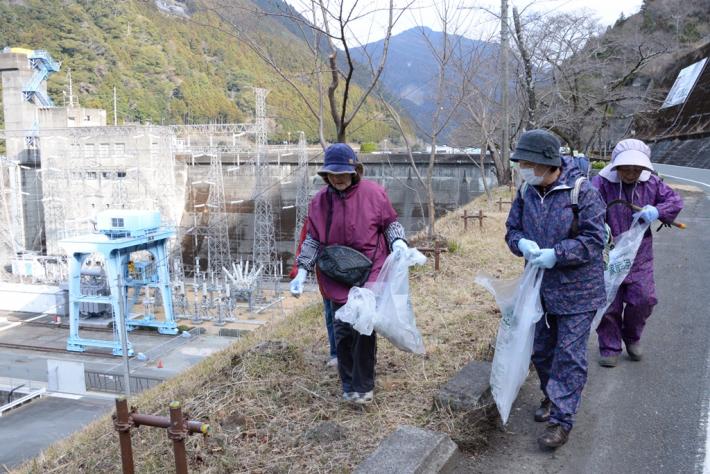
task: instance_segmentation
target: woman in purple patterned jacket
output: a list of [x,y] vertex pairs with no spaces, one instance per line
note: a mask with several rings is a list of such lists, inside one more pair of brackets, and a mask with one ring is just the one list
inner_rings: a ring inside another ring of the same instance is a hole
[[[581,400],[581,394],[587,379],[587,343],[594,314],[605,301],[603,249],[605,238],[604,217],[605,207],[597,191],[581,174],[572,159],[560,157],[558,139],[547,131],[533,130],[522,134],[511,160],[519,162],[521,175],[525,181],[513,202],[506,224],[507,230],[506,241],[512,253],[524,257],[529,264],[546,269],[541,286],[541,297],[545,315],[536,325],[532,361],[539,376],[541,389],[545,397],[534,416],[536,421],[548,423],[545,431],[538,439],[539,447],[544,450],[557,448],[566,442]],[[576,207],[572,198],[577,190],[578,197]]]
[[[612,152],[612,163],[603,169],[592,181],[607,204],[619,199],[643,208],[637,215],[626,205],[613,205],[607,209],[607,221],[614,237],[628,230],[636,216],[648,222],[659,220],[664,223],[671,223],[683,208],[682,198],[652,173],[653,169],[650,159],[651,149],[640,140],[627,139],[619,142]],[[657,302],[653,272],[652,234],[650,228],[644,236],[629,274],[620,287],[615,299],[607,310],[597,329],[601,357],[598,362],[604,367],[615,367],[624,342],[629,358],[635,362],[642,359],[640,340],[645,323]]]

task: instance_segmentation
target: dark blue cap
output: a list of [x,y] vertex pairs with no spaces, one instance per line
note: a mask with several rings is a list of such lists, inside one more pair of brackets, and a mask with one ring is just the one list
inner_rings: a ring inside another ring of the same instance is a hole
[[325,150],[323,167],[318,172],[319,175],[328,174],[355,174],[358,161],[357,156],[351,147],[344,143],[336,143],[331,145]]

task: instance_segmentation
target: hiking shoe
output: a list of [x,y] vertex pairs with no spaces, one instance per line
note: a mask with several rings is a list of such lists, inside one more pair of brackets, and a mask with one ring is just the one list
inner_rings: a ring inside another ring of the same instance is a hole
[[535,410],[534,415],[534,420],[537,422],[546,422],[550,419],[551,403],[550,399],[546,397],[541,402],[540,407]]
[[610,368],[616,367],[618,363],[618,360],[619,356],[617,355],[612,355],[608,356],[601,356],[598,361],[600,366]]
[[567,442],[569,435],[569,431],[557,424],[548,424],[543,434],[538,439],[538,444],[541,450],[545,451],[549,450],[553,450],[563,445]]
[[359,405],[366,405],[372,403],[374,398],[374,394],[372,390],[367,392],[363,393],[354,392],[354,397],[352,402]]
[[338,363],[338,361],[337,357],[334,357],[330,359],[326,364],[327,367],[337,367]]
[[348,402],[353,402],[355,398],[356,398],[358,394],[355,392],[343,392],[342,397],[343,401]]
[[626,349],[630,359],[633,361],[640,361],[643,355],[641,346],[639,342],[632,344],[627,344]]

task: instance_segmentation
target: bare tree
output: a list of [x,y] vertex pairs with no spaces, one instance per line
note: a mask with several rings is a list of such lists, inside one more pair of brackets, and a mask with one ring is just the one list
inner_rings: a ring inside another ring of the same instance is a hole
[[[347,141],[348,129],[375,89],[386,63],[392,29],[412,2],[397,7],[394,0],[389,0],[385,7],[377,7],[373,3],[358,1],[302,0],[294,4],[295,8],[286,6],[268,12],[251,10],[252,14],[277,18],[292,25],[293,29],[308,47],[311,53],[311,64],[307,71],[294,70],[294,61],[269,49],[268,42],[264,42],[244,21],[236,21],[235,6],[230,3],[217,4],[214,10],[222,19],[230,23],[241,40],[268,65],[295,91],[308,111],[318,122],[320,144],[325,148],[327,142],[325,129],[327,121],[334,126],[337,142]],[[359,44],[352,34],[352,24],[374,14],[387,17],[382,50],[375,67],[369,70],[353,60],[350,48]],[[315,98],[311,92],[313,85],[318,90]],[[356,75],[361,87],[357,86]]]

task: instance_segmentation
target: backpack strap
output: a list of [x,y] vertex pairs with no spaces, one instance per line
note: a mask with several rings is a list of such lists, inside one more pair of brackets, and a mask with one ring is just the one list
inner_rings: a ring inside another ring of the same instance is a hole
[[583,176],[576,178],[574,186],[570,192],[570,196],[571,206],[573,214],[573,221],[570,230],[570,238],[576,238],[579,234],[579,204],[578,206],[580,192],[583,182],[587,180],[587,178]]

